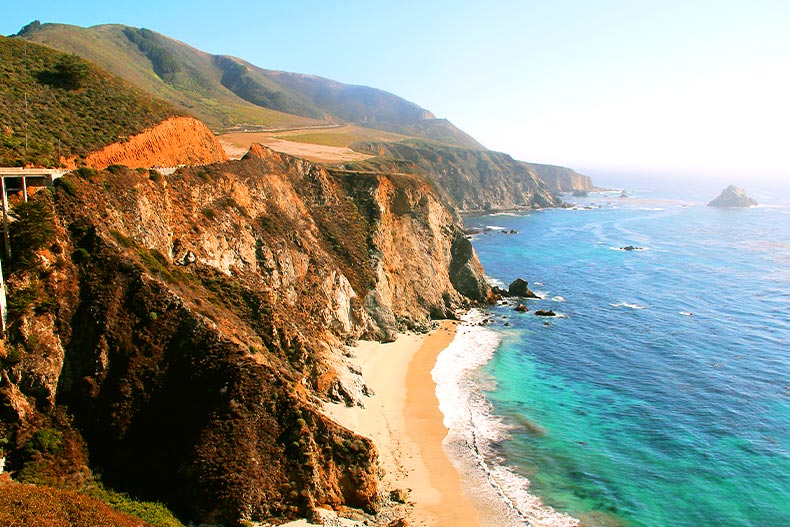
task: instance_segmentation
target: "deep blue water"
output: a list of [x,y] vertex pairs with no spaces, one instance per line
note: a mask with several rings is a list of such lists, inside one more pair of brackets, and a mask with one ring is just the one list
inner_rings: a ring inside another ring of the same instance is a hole
[[[500,345],[476,375],[495,416],[508,431],[506,438],[494,441],[490,462],[505,465],[531,482],[530,491],[551,506],[582,520],[582,525],[649,527],[697,527],[705,525],[755,527],[790,525],[790,206],[722,210],[682,201],[640,200],[638,194],[628,199],[592,197],[577,201],[579,210],[544,210],[527,214],[466,217],[466,227],[494,227],[491,232],[474,236],[473,243],[490,279],[505,284],[521,276],[546,299],[527,301],[530,313],[515,313],[512,305],[492,307],[493,322],[487,327]],[[533,315],[536,309],[554,309],[562,318],[547,319]],[[619,251],[628,244],[645,250]],[[500,234],[499,229],[518,230],[517,234]]]

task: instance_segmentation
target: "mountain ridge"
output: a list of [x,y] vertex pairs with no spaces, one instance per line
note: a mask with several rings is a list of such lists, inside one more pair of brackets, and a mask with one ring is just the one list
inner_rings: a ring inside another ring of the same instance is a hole
[[[264,69],[236,57],[209,54],[184,43],[147,29],[115,24],[104,24],[85,28],[63,24],[42,24],[34,22],[26,26],[15,37],[47,45],[65,51],[78,54],[150,93],[201,119],[215,130],[237,127],[278,127],[332,124],[336,122],[351,122],[395,132],[407,131],[412,135],[471,148],[483,148],[477,141],[445,120],[437,119],[429,111],[386,91],[370,87],[345,84],[318,76]],[[206,104],[209,99],[222,104]]]

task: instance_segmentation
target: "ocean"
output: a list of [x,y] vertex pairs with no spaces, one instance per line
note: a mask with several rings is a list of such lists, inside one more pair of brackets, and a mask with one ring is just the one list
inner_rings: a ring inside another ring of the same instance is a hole
[[[626,199],[612,192],[568,199],[575,208],[465,217],[466,228],[488,229],[471,240],[491,282],[503,286],[521,276],[542,299],[525,301],[530,312],[517,313],[513,303],[470,312],[452,345],[440,355],[433,374],[449,434],[444,444],[477,500],[492,512],[491,525],[574,525],[616,527],[699,527],[705,525],[758,527],[790,525],[790,202],[780,202],[747,209],[715,209],[695,199],[675,199],[668,193],[630,191]],[[559,316],[547,319],[534,315],[537,309],[552,309]]]

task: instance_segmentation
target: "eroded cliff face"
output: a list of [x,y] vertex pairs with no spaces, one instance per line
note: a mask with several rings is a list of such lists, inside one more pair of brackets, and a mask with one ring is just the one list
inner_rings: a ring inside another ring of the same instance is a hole
[[209,129],[200,121],[192,117],[180,116],[170,118],[149,129],[128,138],[122,142],[114,143],[86,157],[85,164],[90,167],[102,169],[114,164],[124,165],[131,168],[160,166],[169,167],[185,164],[190,165],[207,164],[225,161],[228,159],[219,141]]
[[[9,278],[9,297],[27,292],[27,304],[15,306],[2,350],[2,432],[10,441],[10,469],[23,471],[34,463],[39,473],[72,483],[89,478],[86,462],[114,487],[148,499],[164,500],[186,519],[231,525],[243,520],[301,513],[320,505],[349,505],[374,510],[379,500],[375,447],[322,415],[318,399],[327,398],[358,404],[367,388],[346,357],[345,343],[360,338],[390,339],[398,329],[425,327],[431,317],[452,317],[458,309],[489,295],[480,265],[457,221],[430,184],[418,176],[330,172],[322,167],[257,146],[243,160],[183,169],[162,179],[142,170],[83,171],[60,180],[54,192],[35,196],[54,212],[55,242],[36,252],[36,265],[14,271]],[[63,446],[57,456],[27,448],[44,428],[61,434]]]
[[447,204],[463,212],[538,208],[556,206],[560,203],[530,165],[515,160],[507,154],[485,150],[471,150],[427,144],[397,143],[359,143],[352,146],[355,150],[376,156],[368,160],[350,164],[346,167],[355,170],[370,170],[422,174],[432,182]]
[[534,170],[541,180],[545,182],[552,192],[559,193],[566,193],[576,191],[593,191],[597,190],[589,176],[584,176],[569,168],[551,165],[547,165],[532,163],[525,163]]

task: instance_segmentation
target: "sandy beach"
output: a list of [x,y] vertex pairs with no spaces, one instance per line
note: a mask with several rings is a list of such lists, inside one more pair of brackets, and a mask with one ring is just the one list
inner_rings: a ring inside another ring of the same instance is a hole
[[444,321],[438,329],[427,335],[402,335],[393,343],[362,342],[353,350],[367,384],[375,394],[367,399],[365,408],[350,408],[335,404],[326,404],[326,412],[340,423],[360,434],[371,438],[378,448],[381,466],[384,471],[382,490],[386,492],[398,489],[409,490],[407,503],[399,512],[414,526],[436,527],[452,525],[458,527],[479,527],[479,514],[462,490],[460,477],[441,447],[447,431],[442,422],[443,417],[439,409],[431,373],[439,353],[449,345],[456,333],[457,321]]

